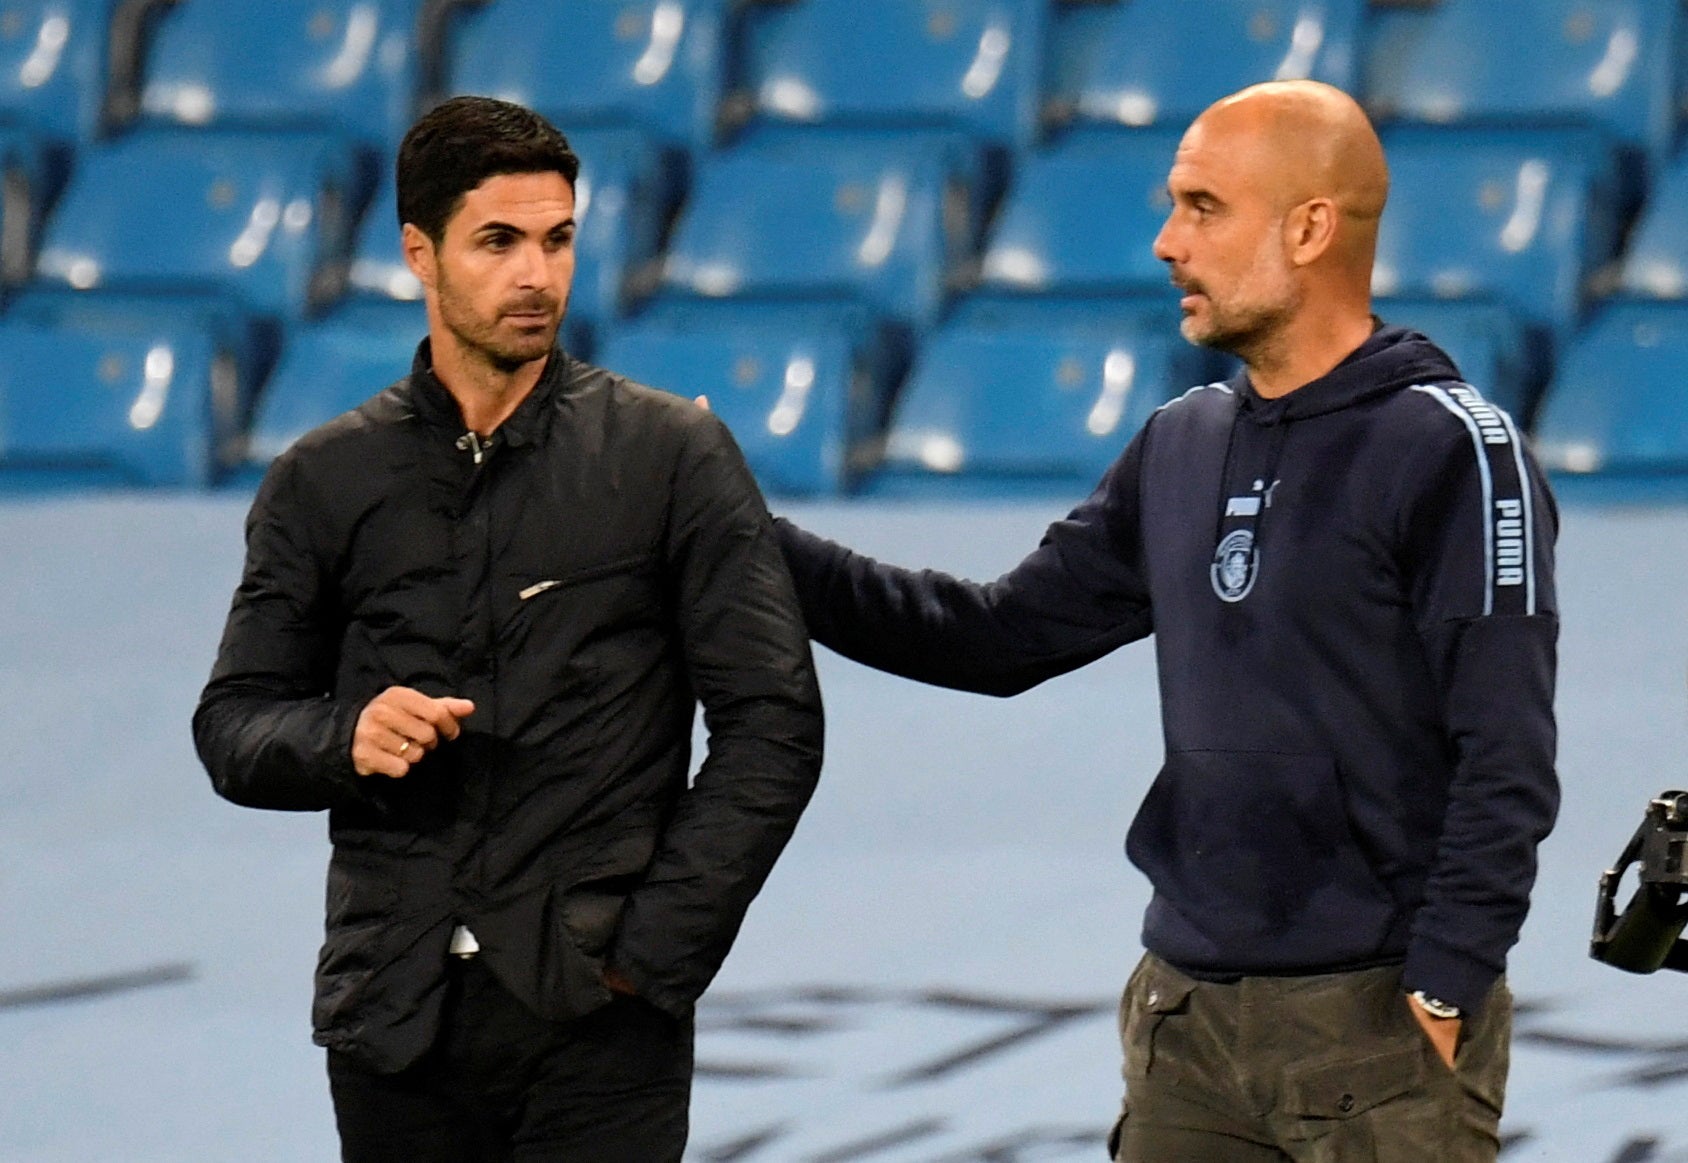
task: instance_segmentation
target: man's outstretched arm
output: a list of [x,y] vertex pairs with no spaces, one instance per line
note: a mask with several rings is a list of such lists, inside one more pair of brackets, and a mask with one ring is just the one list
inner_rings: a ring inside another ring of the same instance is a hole
[[1153,631],[1140,545],[1138,495],[1143,434],[1139,434],[1086,501],[1049,528],[1041,544],[1015,568],[987,585],[928,570],[912,570],[884,564],[809,533],[783,519],[776,521],[780,544],[795,583],[812,638],[865,665],[927,683],[987,694],[1012,695],[1098,658]]

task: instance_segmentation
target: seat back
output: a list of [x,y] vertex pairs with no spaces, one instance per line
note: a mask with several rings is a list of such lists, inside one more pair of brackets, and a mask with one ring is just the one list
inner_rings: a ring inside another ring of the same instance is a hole
[[1575,132],[1395,129],[1384,136],[1393,185],[1381,227],[1373,287],[1380,296],[1491,299],[1508,304],[1529,324],[1565,333],[1577,322],[1589,278],[1614,256],[1619,222],[1611,157],[1594,136]]
[[744,38],[747,82],[756,115],[776,123],[959,129],[985,141],[1019,147],[1033,142],[1039,131],[1039,86],[1048,7],[1039,0],[806,0],[802,3],[751,9]]
[[452,41],[448,71],[451,92],[484,94],[514,101],[544,113],[568,133],[591,124],[638,128],[663,143],[700,150],[713,142],[725,78],[724,0],[495,0],[460,17]]
[[1169,292],[1167,269],[1153,254],[1153,243],[1170,207],[1165,185],[1178,137],[1160,132],[1073,140],[1049,150],[1024,155],[987,242],[981,266],[982,285],[995,290],[1023,292]]
[[801,140],[742,147],[709,157],[698,169],[690,201],[680,217],[663,267],[663,286],[668,293],[709,298],[729,297],[855,300],[918,327],[934,321],[968,249],[971,231],[964,180],[947,158],[893,141],[859,141],[817,133]]
[[233,429],[233,365],[219,354],[209,333],[166,327],[148,333],[98,331],[0,320],[0,484],[147,485],[204,486],[218,476],[220,437]]
[[1602,126],[1621,140],[1663,157],[1673,143],[1675,56],[1681,16],[1678,0],[1532,0],[1528,3],[1497,3],[1492,0],[1442,0],[1433,6],[1378,11],[1369,44],[1367,98],[1378,116],[1434,123],[1585,124]]
[[83,290],[106,287],[230,291],[258,313],[298,317],[309,313],[339,293],[344,274],[348,199],[358,180],[354,155],[339,139],[307,135],[275,135],[194,131],[135,133],[111,144],[86,150],[46,233],[36,269],[41,279]]
[[1651,475],[1688,472],[1688,397],[1675,374],[1688,356],[1688,307],[1681,304],[1640,303],[1616,305],[1601,313],[1567,350],[1543,401],[1535,435],[1536,452],[1548,468],[1574,474],[1626,474]]
[[415,33],[420,0],[274,0],[265,4],[239,5],[217,0],[181,0],[162,15],[150,39],[141,94],[142,113],[150,119],[180,125],[331,129],[388,152],[395,148],[414,115],[418,84]]
[[1182,0],[1134,0],[1116,5],[1072,5],[1057,9],[1050,68],[1055,117],[1085,123],[1132,126],[1164,125],[1180,131],[1214,100],[1256,82],[1312,78],[1352,92],[1357,90],[1359,45],[1365,17],[1365,0],[1206,0],[1198,5]]

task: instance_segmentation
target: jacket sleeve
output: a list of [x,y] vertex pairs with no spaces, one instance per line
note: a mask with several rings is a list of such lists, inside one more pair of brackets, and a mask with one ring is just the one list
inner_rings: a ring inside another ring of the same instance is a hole
[[1036,550],[996,581],[983,585],[930,570],[909,570],[881,563],[780,520],[776,524],[813,639],[865,665],[930,684],[1001,696],[1013,695],[1094,660],[1153,631],[1140,547],[1138,493],[1144,435],[1139,434],[1089,497],[1064,519],[1051,525]]
[[674,483],[666,565],[676,608],[679,640],[692,685],[703,707],[709,750],[690,788],[679,797],[644,882],[629,898],[609,960],[647,1000],[675,1014],[687,1014],[724,961],[749,907],[790,836],[817,783],[822,759],[823,721],[819,690],[802,618],[758,489],[727,429],[707,413],[692,423]]
[[337,653],[337,640],[323,569],[305,534],[308,509],[299,501],[296,460],[286,455],[273,465],[256,497],[246,523],[247,552],[242,579],[236,591],[210,681],[203,692],[193,722],[196,747],[218,794],[240,805],[283,810],[317,810],[364,801],[349,753],[359,708],[330,698]]
[[1558,516],[1548,484],[1509,422],[1480,429],[1469,422],[1409,469],[1408,494],[1403,510],[1403,563],[1418,631],[1440,694],[1453,772],[1440,840],[1410,940],[1403,985],[1474,1011],[1501,972],[1525,918],[1536,871],[1536,849],[1551,829],[1558,809],[1554,700],[1558,622],[1553,573]]

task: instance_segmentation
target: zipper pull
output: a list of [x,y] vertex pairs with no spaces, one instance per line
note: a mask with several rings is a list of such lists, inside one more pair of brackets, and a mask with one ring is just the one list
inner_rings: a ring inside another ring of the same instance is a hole
[[485,449],[475,432],[471,431],[456,440],[456,447],[463,451],[472,451],[474,464],[478,466],[483,464]]

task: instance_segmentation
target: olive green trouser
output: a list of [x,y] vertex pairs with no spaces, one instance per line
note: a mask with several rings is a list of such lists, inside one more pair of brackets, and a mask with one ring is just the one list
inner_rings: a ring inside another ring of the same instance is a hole
[[1499,1151],[1498,1129],[1509,1059],[1511,998],[1504,981],[1497,983],[1482,1008],[1464,1023],[1453,1070],[1446,1066],[1409,1010],[1397,967],[1304,977],[1249,977],[1228,985],[1196,981],[1152,955],[1145,956],[1126,987],[1119,1014],[1126,1087],[1124,1112],[1109,1145],[1118,1163],[1493,1163]]

